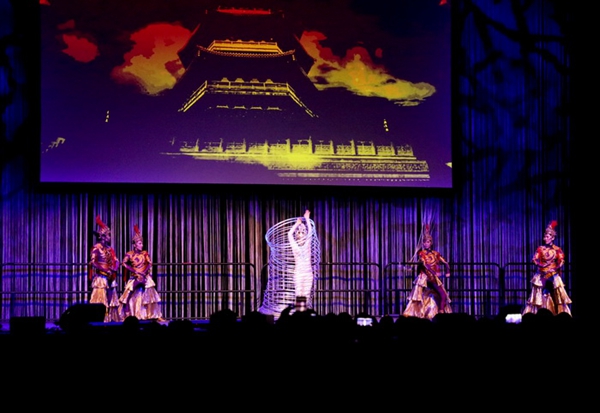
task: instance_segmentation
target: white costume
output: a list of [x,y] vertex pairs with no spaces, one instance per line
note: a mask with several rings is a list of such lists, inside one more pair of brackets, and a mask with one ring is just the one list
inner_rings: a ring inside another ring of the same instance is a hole
[[313,225],[302,223],[298,221],[291,227],[288,233],[288,237],[292,250],[294,258],[294,271],[295,297],[306,297],[307,303],[312,294],[314,277],[311,258],[311,242],[313,231]]

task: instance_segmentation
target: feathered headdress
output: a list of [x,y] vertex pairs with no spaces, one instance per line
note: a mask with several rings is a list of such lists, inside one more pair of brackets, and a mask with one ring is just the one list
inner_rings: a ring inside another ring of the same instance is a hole
[[433,239],[430,233],[430,228],[429,224],[426,224],[424,230],[423,237],[423,241],[427,240],[427,239],[433,242]]
[[131,242],[135,244],[139,239],[139,241],[143,241],[143,237],[141,235],[140,230],[137,224],[135,224],[134,227],[134,235]]
[[556,220],[552,220],[548,225],[545,230],[545,234],[549,234],[553,236],[554,237],[556,236],[556,232],[555,228],[556,228],[558,224]]
[[96,223],[100,229],[95,233],[99,236],[103,234],[110,233],[110,228],[101,220],[100,215],[97,215],[96,218]]

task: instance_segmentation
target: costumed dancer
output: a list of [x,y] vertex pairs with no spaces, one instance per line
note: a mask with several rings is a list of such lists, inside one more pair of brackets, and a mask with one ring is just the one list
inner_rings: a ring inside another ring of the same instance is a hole
[[448,263],[438,251],[432,249],[433,245],[433,240],[429,230],[429,225],[426,225],[422,241],[422,245],[417,253],[418,261],[417,270],[418,274],[413,284],[413,288],[409,295],[407,306],[403,313],[404,316],[432,319],[437,313],[453,313],[450,304],[451,301],[440,277],[443,269],[445,277],[450,277],[450,267]]
[[120,314],[120,304],[118,298],[116,277],[119,266],[119,261],[116,256],[115,252],[111,245],[111,230],[101,219],[99,215],[96,218],[96,223],[99,228],[95,234],[97,238],[97,242],[91,250],[89,268],[89,277],[91,281],[92,290],[89,302],[103,304],[106,308],[104,322],[117,322],[122,321]]
[[531,280],[532,288],[531,293],[522,314],[531,313],[537,313],[542,308],[550,310],[554,315],[564,312],[571,315],[570,305],[572,302],[566,291],[565,286],[561,277],[561,272],[564,265],[565,257],[564,253],[561,248],[553,244],[556,234],[557,221],[551,221],[546,228],[543,237],[544,244],[537,248],[532,260],[537,267],[536,272]]
[[156,285],[152,277],[152,263],[149,253],[143,249],[143,240],[138,225],[134,225],[134,235],[132,239],[133,250],[128,251],[123,259],[124,277],[127,278],[123,293],[120,298],[122,315],[123,319],[129,316],[134,316],[140,320],[145,320],[154,319],[160,321],[164,321],[160,307],[160,297],[156,289]]
[[307,308],[312,308],[312,300],[314,281],[315,280],[312,262],[312,244],[313,228],[310,222],[310,211],[306,210],[304,214],[304,223],[302,218],[298,217],[295,223],[290,229],[288,233],[288,237],[294,258],[294,281],[295,287],[296,305],[303,307],[305,302]]

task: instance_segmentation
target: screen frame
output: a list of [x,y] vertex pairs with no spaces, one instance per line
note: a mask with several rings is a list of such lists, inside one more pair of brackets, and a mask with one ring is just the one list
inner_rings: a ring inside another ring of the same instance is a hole
[[[120,192],[127,193],[135,190],[141,192],[186,192],[199,189],[204,192],[215,193],[239,193],[247,191],[263,194],[269,194],[274,192],[294,194],[298,191],[309,192],[317,194],[327,194],[332,189],[342,192],[349,190],[359,196],[377,193],[385,196],[398,194],[415,196],[435,194],[444,195],[453,193],[456,186],[455,178],[456,148],[456,142],[453,122],[450,120],[450,155],[452,159],[450,170],[451,183],[448,187],[403,185],[395,186],[378,186],[363,182],[355,185],[291,183],[277,183],[263,184],[259,182],[246,184],[234,183],[220,183],[200,182],[188,183],[174,182],[170,183],[152,182],[68,182],[47,180],[43,179],[40,166],[41,160],[37,161],[37,169],[30,168],[37,176],[36,185],[39,190],[53,192],[82,191],[102,193],[107,192]],[[453,92],[456,81],[454,76],[450,76],[450,118],[455,118],[454,114],[456,110],[453,103]],[[43,144],[40,139],[39,149],[41,154]],[[38,109],[41,117],[41,103]],[[451,40],[450,49],[454,47]],[[42,126],[40,123],[39,128],[41,133]],[[41,72],[41,57],[39,63]],[[454,72],[450,67],[450,73]],[[41,90],[41,82],[38,86]],[[452,68],[453,63],[449,62]]]

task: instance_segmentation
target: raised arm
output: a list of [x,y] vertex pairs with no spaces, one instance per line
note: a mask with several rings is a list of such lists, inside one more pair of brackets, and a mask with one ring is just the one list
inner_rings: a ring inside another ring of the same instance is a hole
[[310,223],[310,211],[307,209],[304,214],[306,229],[307,227],[307,239],[311,239],[310,238],[312,235],[313,230],[313,226]]

